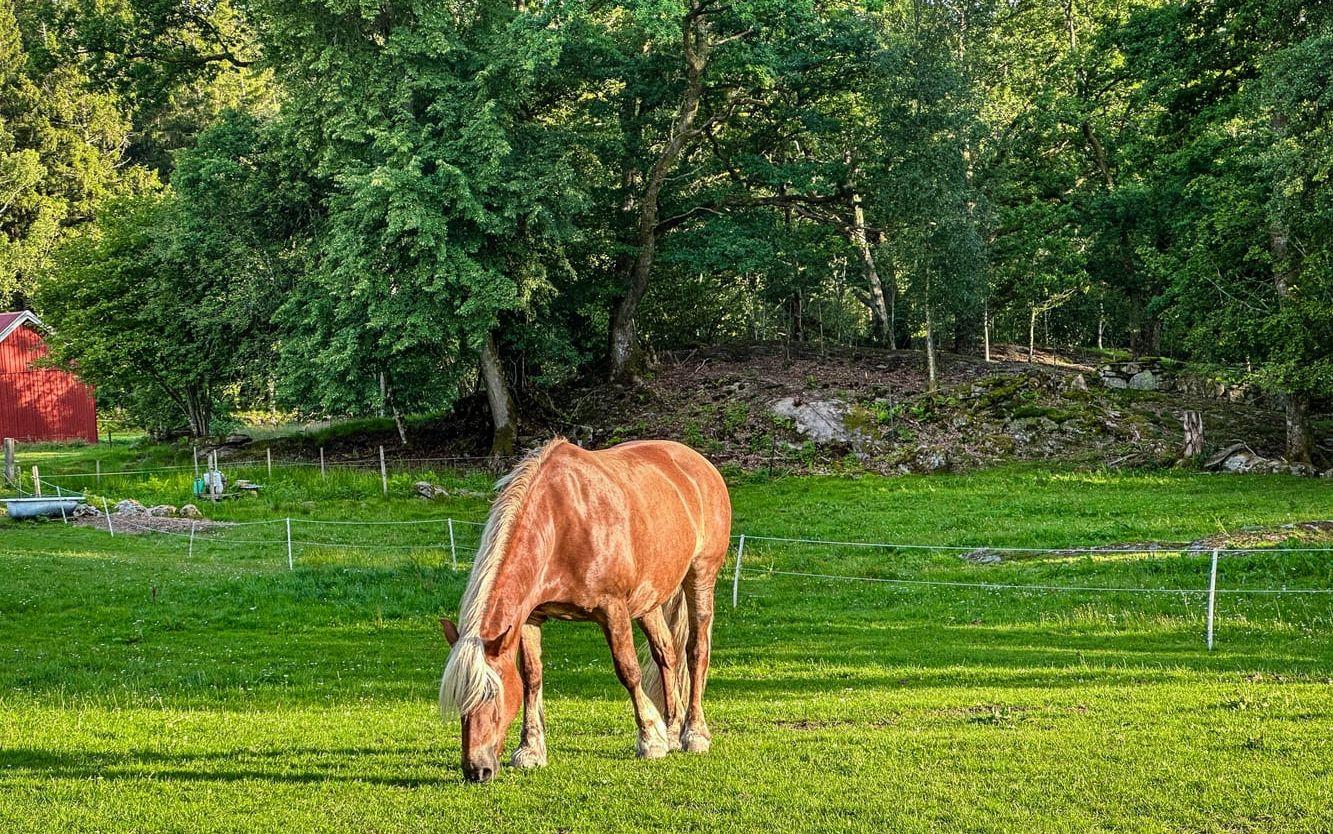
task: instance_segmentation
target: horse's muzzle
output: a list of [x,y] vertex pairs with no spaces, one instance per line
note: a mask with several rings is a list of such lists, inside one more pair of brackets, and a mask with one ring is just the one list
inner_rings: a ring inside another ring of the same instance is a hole
[[498,772],[498,760],[493,754],[476,756],[472,761],[463,761],[463,769],[465,780],[476,783],[483,783],[491,781]]

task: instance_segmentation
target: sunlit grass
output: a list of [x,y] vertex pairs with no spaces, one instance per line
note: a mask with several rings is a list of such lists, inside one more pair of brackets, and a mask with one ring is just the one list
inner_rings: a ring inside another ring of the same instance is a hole
[[[458,573],[451,566],[445,517],[483,518],[486,495],[427,502],[410,496],[415,473],[395,474],[387,500],[376,472],[277,470],[258,497],[204,506],[211,516],[236,520],[295,518],[294,570],[288,570],[284,524],[241,526],[195,536],[127,535],[50,523],[0,525],[0,830],[621,831],[659,830],[898,831],[1324,831],[1333,827],[1329,765],[1333,757],[1333,602],[1328,595],[1220,595],[1215,652],[1203,647],[1208,554],[1007,555],[999,565],[977,565],[949,553],[748,541],[738,609],[731,609],[730,565],[719,587],[714,670],[706,702],[717,742],[710,756],[635,762],[629,708],[595,626],[551,623],[545,639],[550,767],[534,773],[507,772],[484,789],[460,783],[457,727],[440,723],[434,704],[444,652],[436,617],[455,611],[479,528],[457,524]],[[1329,516],[1329,485],[1302,479],[1050,471],[1018,467],[964,477],[740,479],[733,487],[738,532],[901,543],[1059,547],[1194,538],[1224,530]],[[1277,551],[1225,556],[1218,585],[1223,588],[1333,588],[1330,554]],[[885,584],[791,577],[776,571],[966,583],[1179,589],[1170,593],[1063,591]],[[180,504],[182,480],[149,478],[114,483],[110,496]],[[435,472],[436,481],[485,494],[490,476]],[[358,519],[427,522],[363,527],[309,522]]]

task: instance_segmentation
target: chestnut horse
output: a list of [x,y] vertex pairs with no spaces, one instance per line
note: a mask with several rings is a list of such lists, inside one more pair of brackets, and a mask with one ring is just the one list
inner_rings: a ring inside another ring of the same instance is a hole
[[[525,710],[520,743],[510,765],[529,768],[547,763],[542,703],[540,625],[548,618],[597,621],[606,636],[618,678],[630,694],[638,729],[637,755],[647,758],[664,757],[669,750],[708,751],[711,739],[701,706],[710,656],[714,585],[730,544],[731,507],[726,485],[714,466],[687,446],[667,441],[635,441],[593,453],[558,438],[528,456],[501,481],[461,603],[459,625],[441,621],[452,648],[441,680],[440,713],[461,715],[463,772],[470,781],[487,781],[495,775],[507,731],[522,703]],[[647,639],[648,649],[641,662],[636,655],[632,625],[636,620]]]

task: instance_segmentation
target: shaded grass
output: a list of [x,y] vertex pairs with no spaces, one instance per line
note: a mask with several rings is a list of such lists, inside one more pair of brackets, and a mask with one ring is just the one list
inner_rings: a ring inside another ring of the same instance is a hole
[[[1202,595],[1023,591],[880,585],[782,576],[777,569],[933,580],[1201,589],[1206,583],[1206,558],[1172,553],[1010,558],[998,565],[973,565],[949,555],[749,542],[738,610],[720,587],[714,668],[707,701],[716,744],[710,756],[635,762],[629,709],[595,627],[555,623],[545,631],[551,767],[532,773],[509,773],[479,790],[459,782],[457,728],[440,724],[433,702],[445,653],[434,618],[456,607],[465,575],[451,571],[436,527],[300,527],[298,534],[360,547],[298,546],[297,570],[288,572],[279,528],[245,527],[199,537],[191,557],[178,537],[117,535],[54,524],[0,524],[0,784],[0,830],[494,830],[1071,831],[1324,831],[1333,826],[1333,602],[1323,597],[1221,597],[1217,651],[1204,652]],[[1021,546],[1069,546],[1154,538],[1187,539],[1236,527],[1327,516],[1328,485],[1298,479],[1118,474],[1009,469],[966,477],[746,480],[733,486],[738,530],[832,538]],[[446,512],[482,517],[486,499],[464,497],[435,505],[405,497],[409,482],[382,499],[376,474],[351,473],[332,486],[295,473],[253,501],[221,504],[215,512],[238,519],[263,517],[437,519]],[[1279,551],[1227,557],[1221,587],[1333,587],[1327,555]],[[140,499],[167,495],[174,483],[144,481]]]

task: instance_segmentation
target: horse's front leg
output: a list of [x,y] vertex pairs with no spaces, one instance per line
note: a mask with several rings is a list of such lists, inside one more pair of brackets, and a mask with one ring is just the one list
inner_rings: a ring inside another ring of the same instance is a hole
[[637,755],[643,758],[661,758],[668,754],[668,745],[665,724],[655,705],[641,687],[641,674],[634,643],[631,619],[627,609],[623,604],[616,603],[602,611],[599,619],[610,647],[614,665],[618,678],[629,693],[634,709],[638,730]]
[[521,634],[519,657],[519,669],[524,689],[524,712],[520,745],[512,754],[510,765],[517,768],[531,768],[545,766],[547,762],[542,691],[541,630],[537,624],[524,624]]

